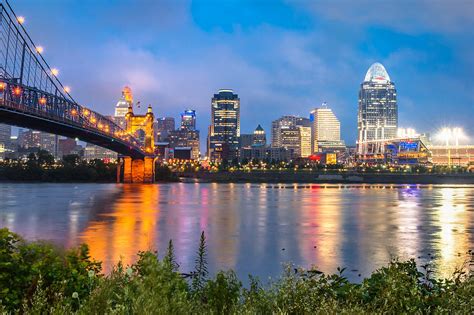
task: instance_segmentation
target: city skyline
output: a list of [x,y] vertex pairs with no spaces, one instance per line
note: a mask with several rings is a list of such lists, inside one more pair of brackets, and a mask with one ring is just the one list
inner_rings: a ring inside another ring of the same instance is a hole
[[[473,35],[463,32],[465,25],[473,25],[473,18],[467,13],[473,4],[459,2],[460,6],[431,6],[422,2],[409,3],[413,10],[405,10],[408,3],[362,3],[355,13],[350,13],[353,6],[346,2],[317,4],[301,3],[259,2],[258,6],[243,2],[229,2],[221,6],[213,6],[211,2],[144,2],[140,7],[121,1],[111,8],[103,3],[96,4],[94,13],[77,13],[77,3],[58,5],[54,2],[19,1],[15,3],[18,13],[25,16],[25,26],[32,31],[36,41],[44,47],[44,55],[58,71],[62,81],[71,86],[71,93],[80,103],[104,113],[112,113],[111,104],[116,103],[117,91],[129,84],[142,104],[151,103],[157,116],[179,115],[173,108],[193,107],[199,115],[198,129],[206,131],[210,116],[208,109],[209,95],[221,88],[232,87],[242,98],[242,132],[250,132],[259,122],[268,132],[272,118],[291,114],[306,117],[311,109],[327,101],[341,121],[341,135],[347,144],[354,144],[356,139],[357,90],[366,70],[376,60],[385,65],[399,90],[400,127],[415,127],[420,131],[435,132],[434,128],[459,125],[470,135],[474,133],[469,123],[472,112],[473,99],[469,89],[474,73],[469,53]],[[448,115],[440,115],[440,110],[447,105],[456,105],[456,111],[450,111]],[[127,21],[115,18],[131,8]],[[234,12],[227,21],[216,17],[226,12]],[[382,10],[391,12],[382,20],[376,13]],[[441,11],[443,17],[436,23],[429,21]],[[416,20],[411,15],[418,9]],[[51,18],[43,19],[45,11]],[[145,5],[156,10],[144,10]],[[101,31],[91,33],[92,27]],[[147,12],[155,12],[159,19]],[[268,112],[275,114],[268,120]],[[218,70],[228,66],[227,71]]]

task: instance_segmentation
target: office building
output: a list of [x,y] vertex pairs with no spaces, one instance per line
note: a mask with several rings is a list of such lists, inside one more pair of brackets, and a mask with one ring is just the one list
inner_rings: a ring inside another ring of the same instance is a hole
[[208,138],[208,156],[212,161],[229,160],[238,157],[239,142],[240,134],[240,100],[237,94],[234,93],[233,90],[225,89],[221,89],[213,97],[211,103],[211,123]]
[[261,126],[260,123],[255,130],[254,130],[252,142],[251,146],[265,146],[266,144],[266,134],[264,130]]
[[181,115],[181,128],[183,128],[189,130],[195,130],[196,128],[196,114],[195,110],[190,109],[186,109]]
[[84,149],[84,159],[88,161],[90,161],[96,159],[105,160],[103,161],[109,162],[117,159],[117,153],[113,151],[88,143],[87,143],[85,148]]
[[40,132],[40,148],[47,151],[56,158],[58,157],[58,136],[54,134],[44,133],[46,132]]
[[272,140],[271,147],[282,147],[281,136],[281,129],[285,127],[294,127],[298,126],[311,127],[311,123],[309,119],[303,117],[293,116],[287,115],[289,116],[284,116],[272,122],[271,138]]
[[379,63],[374,63],[367,72],[364,81],[361,85],[359,94],[358,111],[358,141],[357,139],[358,155],[364,155],[367,151],[367,142],[397,138],[398,118],[397,95],[395,87],[383,65]]
[[10,146],[11,128],[11,126],[9,125],[4,124],[0,124],[0,158],[5,158],[6,154],[7,153]]
[[330,108],[328,108],[326,103],[323,103],[320,108],[315,108],[310,114],[310,118],[312,125],[311,127],[312,131],[312,153],[320,152],[324,152],[331,148],[338,148],[344,151],[344,142],[340,138],[340,122]]
[[300,152],[299,156],[303,158],[309,157],[312,153],[311,138],[311,127],[302,126],[298,126],[299,131],[300,143]]
[[200,158],[200,147],[199,134],[199,130],[190,130],[183,128],[181,128],[176,130],[170,131],[166,140],[169,144],[169,148],[187,147],[191,148],[190,158],[196,160]]
[[253,143],[254,135],[252,134],[241,134],[240,137],[240,147],[242,148],[246,148],[251,147]]
[[175,119],[172,117],[159,117],[156,122],[154,122],[153,126],[155,134],[154,136],[155,142],[161,142],[165,141],[168,136],[170,132],[175,130]]

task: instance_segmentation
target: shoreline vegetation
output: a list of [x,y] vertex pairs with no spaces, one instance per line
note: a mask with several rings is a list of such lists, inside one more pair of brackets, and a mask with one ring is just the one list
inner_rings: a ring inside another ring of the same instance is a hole
[[[90,257],[87,244],[68,250],[64,250],[42,241],[28,242],[3,227],[0,231],[0,313],[53,314],[219,314],[314,314],[339,313],[362,314],[366,313],[387,314],[411,313],[424,314],[472,314],[474,310],[474,275],[469,265],[455,272],[447,279],[434,278],[429,265],[417,266],[414,260],[391,262],[386,266],[375,271],[360,283],[351,283],[344,277],[344,269],[338,268],[337,274],[325,274],[314,268],[306,270],[288,266],[279,278],[264,284],[255,277],[249,276],[249,287],[244,287],[233,271],[221,271],[209,277],[206,259],[206,240],[203,232],[197,248],[194,271],[183,273],[176,262],[172,240],[163,254],[149,251],[139,253],[137,262],[129,266],[118,263],[110,274],[101,273],[101,264]],[[473,264],[473,252],[469,251],[469,263]]]
[[[369,167],[363,166],[347,169],[340,165],[316,165],[289,163],[283,162],[277,163],[257,161],[249,161],[245,164],[236,162],[230,163],[210,164],[208,168],[203,168],[197,161],[181,161],[161,164],[157,164],[155,170],[155,178],[157,182],[180,182],[252,183],[302,183],[329,184],[338,183],[351,184],[355,183],[368,184],[474,184],[474,173],[468,171],[467,167],[435,167],[430,169],[420,166],[410,168],[402,167],[395,168],[382,165]],[[88,161],[83,160],[77,155],[66,155],[58,162],[48,151],[41,150],[31,153],[25,160],[9,160],[0,162],[0,181],[23,182],[58,182],[115,183],[117,179],[117,164],[113,162],[105,162],[99,159]]]

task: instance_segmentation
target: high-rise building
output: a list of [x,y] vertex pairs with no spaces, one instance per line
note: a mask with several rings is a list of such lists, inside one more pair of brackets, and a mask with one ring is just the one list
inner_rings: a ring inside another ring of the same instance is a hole
[[195,130],[196,128],[196,114],[195,110],[190,109],[186,109],[181,115],[181,128],[183,128],[189,130]]
[[26,149],[35,148],[40,148],[41,144],[41,133],[42,132],[29,129],[25,129],[27,130],[20,130],[19,133],[18,142],[19,146]]
[[128,108],[133,105],[133,98],[132,93],[130,88],[126,86],[122,91],[122,96],[115,106],[115,110],[113,119],[115,123],[125,130],[126,127],[126,122],[125,117],[128,112]]
[[320,108],[315,108],[310,114],[310,119],[312,123],[312,153],[317,152],[323,152],[322,148],[329,146],[339,146],[344,145],[340,138],[340,122],[330,108],[328,108],[326,103],[323,103]]
[[311,145],[311,127],[303,126],[298,126],[299,130],[300,142],[300,154],[299,156],[304,158],[308,157],[312,154]]
[[264,130],[261,126],[260,123],[255,130],[254,130],[252,142],[252,146],[265,146],[266,144],[266,134]]
[[292,125],[290,126],[284,126],[280,127],[279,132],[279,146],[288,150],[292,152],[291,157],[297,157],[301,156],[301,143],[300,126]]
[[240,148],[246,148],[251,147],[253,143],[254,135],[252,134],[241,134],[240,137]]
[[5,156],[10,146],[11,128],[11,126],[9,125],[4,124],[0,124],[0,158],[5,158]]
[[179,148],[189,147],[191,150],[191,158],[196,160],[200,158],[200,151],[199,130],[191,130],[182,128],[169,132],[167,139],[169,143],[169,147],[174,149]]
[[40,135],[40,148],[47,151],[56,158],[58,157],[58,136],[54,134],[44,133],[46,132],[41,132]]
[[240,100],[237,94],[234,94],[233,90],[225,89],[221,89],[213,97],[211,103],[211,123],[208,144],[208,155],[211,160],[230,160],[238,156],[240,132]]
[[293,126],[294,127],[298,126],[311,127],[311,123],[309,119],[304,117],[292,116],[284,116],[272,122],[272,126],[271,135],[272,140],[271,147],[282,147],[281,136],[281,127],[289,127]]
[[88,161],[96,159],[104,160],[108,161],[117,159],[117,155],[118,154],[113,151],[106,149],[102,147],[87,143],[85,148],[84,149],[84,159]]
[[156,119],[158,120],[154,123],[154,130],[155,134],[154,137],[157,142],[165,141],[168,136],[170,132],[175,130],[175,119],[172,117],[160,117]]
[[374,63],[368,70],[360,89],[358,107],[358,139],[357,144],[358,150],[358,154],[365,154],[367,151],[366,141],[390,139],[397,137],[398,119],[397,95],[395,87],[383,65],[379,63]]

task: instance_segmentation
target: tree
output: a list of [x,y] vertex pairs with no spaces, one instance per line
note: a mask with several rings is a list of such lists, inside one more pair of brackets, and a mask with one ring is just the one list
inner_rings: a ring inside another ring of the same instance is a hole
[[208,275],[207,264],[207,251],[206,240],[205,235],[203,230],[200,238],[200,242],[197,254],[197,257],[195,261],[195,269],[193,275],[192,286],[193,292],[198,292],[202,290]]
[[64,155],[62,159],[64,164],[67,164],[72,166],[76,166],[79,164],[80,160],[80,159],[79,155],[75,154],[71,154],[67,155]]

